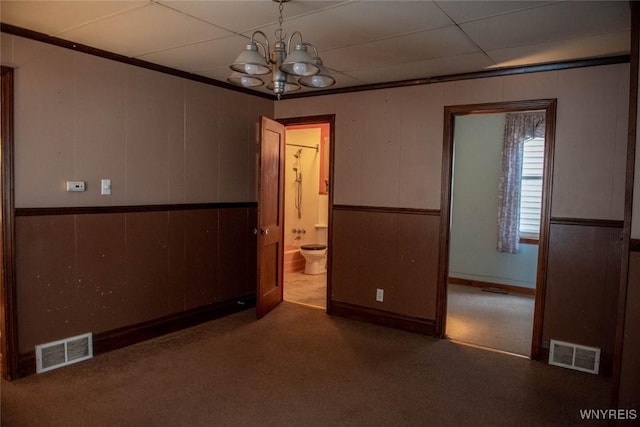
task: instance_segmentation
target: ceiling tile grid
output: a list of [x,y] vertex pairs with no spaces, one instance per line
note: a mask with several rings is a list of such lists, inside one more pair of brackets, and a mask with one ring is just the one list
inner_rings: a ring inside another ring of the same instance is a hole
[[[325,1],[291,0],[283,4],[283,29],[289,35],[299,30],[305,42],[313,43],[336,80],[336,88],[449,75],[506,67],[628,54],[630,50],[630,10],[628,1],[387,1],[383,0]],[[278,3],[267,0],[213,0],[45,1],[1,0],[0,5],[0,20],[4,23],[126,56],[223,81],[230,75],[229,65],[244,48],[253,31],[262,30],[272,45],[275,40],[274,32],[278,27]],[[263,85],[258,91],[269,92]]]

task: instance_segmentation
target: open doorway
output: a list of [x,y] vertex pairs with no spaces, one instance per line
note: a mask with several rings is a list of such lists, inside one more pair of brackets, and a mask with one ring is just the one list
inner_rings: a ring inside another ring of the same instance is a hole
[[327,310],[329,264],[330,188],[331,181],[330,172],[332,121],[327,118],[316,117],[295,119],[280,120],[285,126],[285,144],[284,224],[283,289],[285,301]]
[[441,274],[440,292],[441,334],[455,341],[533,358],[539,358],[548,234],[550,190],[555,106],[555,100],[542,100],[499,104],[447,107],[445,113],[449,125],[446,129],[443,184],[443,226],[448,236],[442,247],[447,262]]

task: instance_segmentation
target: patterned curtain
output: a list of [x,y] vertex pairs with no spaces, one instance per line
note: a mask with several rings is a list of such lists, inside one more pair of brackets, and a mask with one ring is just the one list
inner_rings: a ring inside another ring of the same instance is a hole
[[528,112],[526,113],[511,113],[506,115],[501,173],[499,187],[498,223],[498,237],[497,248],[498,252],[519,253],[519,242],[520,202],[523,152],[524,142],[529,139],[539,137],[544,137],[545,131],[545,112]]

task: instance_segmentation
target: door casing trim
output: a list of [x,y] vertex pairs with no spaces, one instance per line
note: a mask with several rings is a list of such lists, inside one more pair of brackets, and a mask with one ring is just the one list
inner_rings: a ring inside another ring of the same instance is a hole
[[444,338],[446,333],[447,299],[447,287],[448,277],[451,203],[455,118],[462,115],[518,112],[540,110],[545,110],[545,151],[541,223],[537,268],[532,341],[530,359],[537,360],[542,357],[542,335],[548,259],[552,192],[557,99],[546,99],[451,106],[445,106],[444,111],[443,151],[440,232],[439,240],[440,244],[438,268],[438,287],[437,291],[435,331],[438,337]]
[[335,190],[334,172],[335,136],[335,114],[329,114],[327,115],[308,116],[300,117],[278,118],[275,120],[286,126],[297,125],[323,124],[328,123],[330,128],[329,149],[329,177],[330,189],[328,193],[329,198],[328,203],[328,228],[327,257],[327,276],[326,309],[326,314],[332,314],[331,288],[332,278],[332,261],[333,253],[332,249],[333,223],[333,197]]
[[15,242],[14,163],[14,68],[1,66],[1,99],[0,104],[2,127],[1,134],[1,183],[2,211],[1,215],[2,237],[2,273],[0,289],[0,301],[3,317],[0,321],[2,327],[0,344],[2,357],[2,376],[7,380],[12,380],[18,378],[18,329],[17,316]]

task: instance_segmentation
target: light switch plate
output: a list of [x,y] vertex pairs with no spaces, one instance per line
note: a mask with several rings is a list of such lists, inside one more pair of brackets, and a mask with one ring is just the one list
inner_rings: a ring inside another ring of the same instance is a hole
[[101,182],[101,194],[104,195],[110,195],[111,193],[111,180],[109,179],[102,179]]

